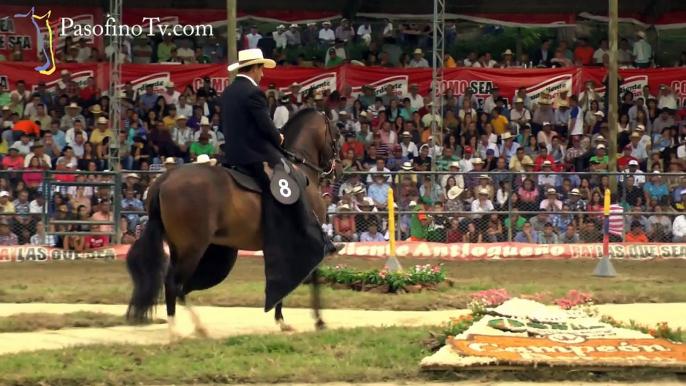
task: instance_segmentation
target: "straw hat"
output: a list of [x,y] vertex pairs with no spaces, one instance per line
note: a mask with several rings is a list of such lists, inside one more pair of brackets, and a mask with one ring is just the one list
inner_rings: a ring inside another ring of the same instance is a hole
[[419,48],[418,48],[414,50],[413,54],[416,55],[423,55],[423,51]]
[[203,164],[210,164],[210,166],[214,166],[217,162],[216,159],[212,159],[206,154],[200,154],[202,155],[198,155],[197,159],[192,163]]
[[453,186],[447,193],[448,200],[449,199],[454,199],[458,197],[463,193],[464,189],[461,188],[457,186]]
[[513,52],[509,49],[508,49],[501,54],[504,56],[508,55],[512,56],[513,54]]
[[477,164],[482,164],[484,163],[482,159],[481,161],[481,158],[475,158],[471,160],[472,164],[476,165]]
[[69,109],[77,109],[80,113],[82,110],[82,109],[77,103],[73,102],[66,107]]
[[210,122],[208,118],[204,116],[201,118],[200,125],[203,126],[210,126]]
[[100,114],[102,113],[102,109],[101,109],[100,105],[96,104],[89,108],[89,111],[94,114]]
[[504,142],[504,140],[510,139],[512,138],[512,134],[510,132],[506,132],[501,135],[501,138]]
[[247,66],[259,64],[263,64],[265,68],[271,69],[276,67],[275,61],[270,59],[265,59],[263,56],[262,50],[258,48],[254,49],[242,50],[238,52],[238,62],[232,64],[227,67],[228,71],[231,72]]
[[99,117],[97,121],[98,124],[107,124],[108,122],[107,118],[103,117]]
[[413,169],[413,165],[412,162],[406,161],[408,162],[404,162],[401,167],[403,169],[401,170],[409,171]]

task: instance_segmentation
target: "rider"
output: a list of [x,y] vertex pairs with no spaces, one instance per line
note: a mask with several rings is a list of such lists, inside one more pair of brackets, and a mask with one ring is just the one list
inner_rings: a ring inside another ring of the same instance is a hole
[[283,205],[277,202],[270,192],[270,181],[264,166],[266,162],[271,169],[285,157],[280,150],[284,137],[275,126],[270,118],[265,92],[259,86],[265,68],[274,68],[276,64],[273,60],[264,58],[261,49],[249,49],[238,52],[238,62],[230,65],[228,71],[239,71],[233,82],[225,89],[220,98],[223,131],[225,138],[225,163],[230,166],[238,166],[249,171],[255,176],[262,189],[262,223],[265,241],[263,248],[265,259],[267,282],[267,302],[264,310],[269,310],[299,285],[321,262],[325,254],[338,252],[337,248],[323,232],[320,224],[306,199],[301,199],[291,205]]

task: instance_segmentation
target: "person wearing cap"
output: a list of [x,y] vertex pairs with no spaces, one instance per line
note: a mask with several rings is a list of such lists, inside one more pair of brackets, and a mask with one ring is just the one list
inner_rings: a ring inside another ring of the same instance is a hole
[[413,213],[410,220],[410,236],[407,241],[427,241],[429,226],[431,224],[432,218],[426,214],[426,205],[430,205],[430,200],[427,198],[421,198],[411,209]]
[[289,28],[285,33],[286,43],[288,47],[294,47],[292,48],[300,47],[302,44],[301,35],[297,24],[291,24]]
[[630,136],[630,144],[627,146],[631,146],[631,155],[639,161],[639,163],[647,161],[648,157],[646,146],[643,144],[641,142],[643,136],[642,131],[637,130],[643,126],[639,126]]
[[632,149],[631,145],[629,144],[622,149],[622,155],[617,161],[617,166],[620,171],[623,171],[627,169],[629,162],[634,161],[636,161],[637,166],[638,164],[638,159],[634,157],[631,155]]
[[402,152],[402,147],[397,144],[392,146],[392,153],[387,160],[387,168],[392,171],[397,171],[401,170],[404,163],[409,161],[409,158],[403,157]]
[[646,182],[646,178],[644,173],[639,168],[639,164],[637,160],[633,159],[628,162],[627,168],[624,172],[634,177],[634,186],[639,187],[643,187]]
[[280,50],[286,48],[287,46],[287,42],[286,33],[287,31],[285,25],[281,24],[276,27],[276,31],[272,32],[273,40],[274,40],[276,44],[276,48]]
[[424,54],[421,48],[416,48],[413,53],[413,56],[408,65],[408,68],[428,68],[429,66],[428,61],[424,58]]
[[280,98],[278,107],[274,111],[273,121],[276,128],[280,130],[285,126],[290,116],[294,112],[291,103],[291,99],[289,95],[285,95]]
[[639,69],[645,69],[650,67],[653,54],[651,45],[646,41],[646,35],[644,31],[636,31],[636,38],[633,44],[633,48],[632,55],[634,62],[635,67]]
[[325,65],[328,68],[337,66],[343,64],[344,59],[338,56],[335,47],[332,47],[327,50],[328,55],[326,56]]
[[349,132],[344,135],[345,141],[341,149],[341,153],[345,155],[350,151],[352,151],[357,159],[359,160],[364,158],[364,147],[362,143],[356,139],[356,134]]
[[335,33],[331,28],[331,23],[328,21],[324,21],[322,24],[322,29],[320,29],[317,37],[320,44],[324,46],[329,46],[333,44],[336,38]]
[[605,144],[598,144],[596,147],[596,151],[595,155],[591,157],[590,161],[597,161],[598,167],[597,165],[597,170],[606,172],[608,170],[609,158]]

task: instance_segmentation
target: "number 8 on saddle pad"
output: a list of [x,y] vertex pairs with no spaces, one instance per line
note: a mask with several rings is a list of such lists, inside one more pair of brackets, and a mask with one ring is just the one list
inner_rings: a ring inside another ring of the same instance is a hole
[[277,164],[274,169],[274,173],[271,179],[270,188],[272,196],[280,203],[286,205],[291,205],[299,200],[301,187],[296,182],[293,177],[290,176],[284,168],[283,164]]

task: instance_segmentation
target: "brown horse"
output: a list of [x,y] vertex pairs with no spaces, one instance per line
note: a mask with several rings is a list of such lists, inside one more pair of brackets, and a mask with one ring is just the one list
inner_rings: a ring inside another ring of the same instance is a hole
[[[171,338],[175,338],[174,322],[176,298],[185,306],[186,295],[192,291],[210,288],[222,282],[227,276],[236,262],[238,250],[260,251],[265,242],[261,228],[261,200],[259,194],[243,189],[225,169],[204,164],[189,164],[165,173],[156,179],[148,192],[148,206],[149,220],[142,235],[128,251],[127,266],[133,281],[133,291],[126,317],[134,321],[143,321],[149,317],[161,294],[163,285]],[[304,109],[293,116],[282,130],[285,150],[297,161],[296,167],[306,175],[310,182],[302,199],[308,199],[319,220],[324,221],[326,209],[318,191],[318,179],[324,175],[333,174],[338,177],[342,172],[338,158],[339,131],[325,116],[311,109]],[[320,296],[316,269],[311,277],[313,306],[317,328],[324,328],[324,323],[320,316]],[[275,308],[275,319],[283,331],[292,329],[284,321],[281,302]],[[188,307],[197,333],[203,335],[207,333],[193,309]],[[163,247],[163,240],[168,244],[170,255],[168,260]]]

